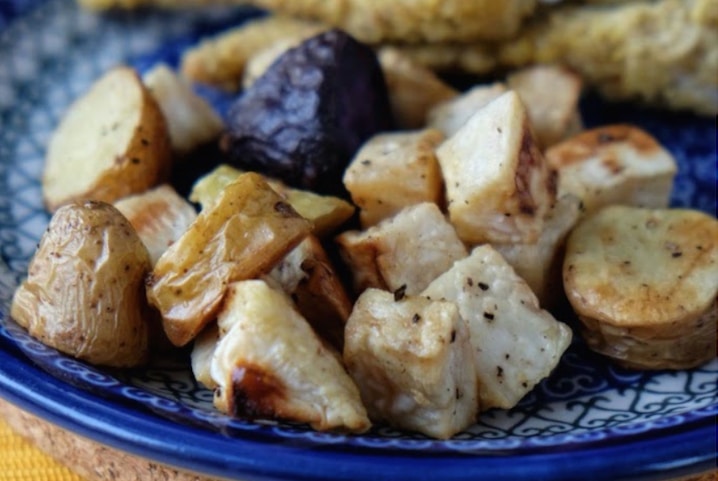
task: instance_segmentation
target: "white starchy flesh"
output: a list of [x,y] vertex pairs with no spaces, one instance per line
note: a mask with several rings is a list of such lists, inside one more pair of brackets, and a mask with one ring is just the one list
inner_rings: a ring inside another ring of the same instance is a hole
[[436,152],[445,182],[449,218],[463,241],[473,245],[486,242],[508,243],[515,242],[535,242],[543,229],[546,216],[555,200],[555,177],[534,141],[525,109],[516,92],[508,91],[475,113],[460,130],[441,145]]
[[452,99],[446,100],[434,106],[427,114],[427,126],[441,130],[447,138],[454,135],[476,112],[506,92],[508,88],[502,83],[499,82],[491,84],[483,85],[478,85],[472,88]]
[[336,237],[342,257],[351,269],[356,291],[360,292],[369,287],[383,288],[392,291],[401,290],[408,294],[420,293],[436,277],[451,267],[456,260],[464,258],[467,254],[467,250],[448,221],[434,203],[422,203],[402,210],[394,217],[387,219],[364,231],[347,231]]
[[311,234],[274,266],[270,273],[262,277],[268,284],[278,287],[293,299],[299,311],[317,333],[334,347],[341,350],[344,338],[344,326],[352,310],[352,303],[341,280],[319,240]]
[[149,252],[151,262],[153,266],[166,249],[180,238],[196,218],[197,214],[193,206],[182,197],[168,184],[164,184],[140,194],[127,197],[115,202],[115,206],[130,222]]
[[514,269],[518,275],[526,281],[538,298],[541,306],[547,308],[555,306],[562,296],[563,290],[561,273],[565,240],[581,215],[580,199],[568,193],[559,199],[550,211],[544,228],[537,242],[533,243],[491,244]]
[[196,148],[218,138],[224,127],[222,119],[204,99],[195,94],[190,85],[184,79],[180,77],[165,64],[159,64],[143,75],[143,80],[158,103],[165,117],[172,147],[177,154],[184,155],[189,153]]
[[417,431],[436,438],[447,439],[474,423],[479,409],[476,375],[474,369],[472,348],[466,323],[459,314],[457,306],[450,302],[430,301],[422,297],[404,297],[398,300],[394,294],[376,289],[367,289],[358,299],[346,327],[344,361],[350,374],[357,384],[371,419],[378,422],[384,421],[396,427]]
[[216,389],[217,383],[212,379],[211,372],[212,359],[219,340],[219,329],[216,323],[212,323],[205,328],[194,340],[191,353],[191,368],[195,379],[208,389]]
[[[311,191],[292,188],[275,179],[263,176],[264,180],[285,200],[303,217],[313,224],[312,233],[319,237],[324,237],[332,233],[354,215],[355,208],[352,204],[338,197],[317,194]],[[224,188],[244,172],[226,164],[222,164],[196,181],[189,196],[189,200],[200,204],[203,209],[211,205],[218,197]]]
[[474,248],[469,257],[454,264],[452,268],[434,281],[421,295],[426,296],[433,300],[446,300],[457,304],[461,316],[468,322],[479,387],[479,397],[482,411],[494,407],[509,409],[514,407],[534,386],[551,373],[570,343],[572,335],[569,327],[553,318],[551,314],[540,308],[537,298],[526,283],[501,256],[494,248],[487,244]]
[[400,129],[417,129],[426,126],[428,113],[435,105],[454,98],[458,95],[457,91],[438,78],[434,72],[416,63],[395,48],[389,47],[383,47],[378,50],[377,54],[385,79],[394,120]]
[[677,170],[677,165],[674,157],[650,135],[637,127],[626,125],[612,125],[586,131],[564,141],[547,150],[546,157],[549,164],[559,172],[558,194],[572,193],[580,197],[587,212],[592,212],[604,206],[618,204],[652,208],[662,208],[668,206],[673,183]]
[[360,221],[363,228],[367,228],[386,218],[393,216],[403,208],[424,202],[442,203],[443,191],[443,181],[434,150],[444,139],[443,133],[434,129],[377,134],[362,145],[345,171],[343,181],[354,202],[360,209]]
[[270,288],[265,282],[258,280],[236,282],[230,286],[224,306],[218,317],[220,339],[212,359],[211,374],[218,387],[215,391],[215,407],[230,415],[254,418],[275,418],[307,423],[316,430],[340,430],[354,432],[364,432],[371,426],[357,387],[342,366],[339,354],[329,348],[316,336],[307,322],[296,310],[290,299],[283,292]]
[[30,264],[27,278],[15,292],[10,315],[36,339],[65,353],[93,364],[116,367],[130,367],[140,365],[147,361],[150,325],[154,320],[145,297],[144,279],[151,266],[146,248],[122,214],[109,204],[93,201],[67,203],[55,212]]
[[171,164],[171,151],[165,119],[158,105],[133,69],[126,67],[117,67],[108,72],[95,82],[87,92],[75,101],[61,119],[49,142],[42,182],[44,201],[48,210],[53,211],[63,204],[76,200],[98,200],[110,203],[125,196],[141,192],[158,184],[168,176]]
[[157,308],[162,316],[164,330],[173,344],[183,346],[192,340],[215,316],[221,306],[228,284],[234,281],[253,278],[267,271],[308,235],[311,227],[308,221],[297,214],[258,174],[248,173],[242,175],[224,188],[215,202],[201,212],[182,237],[169,247],[156,263],[147,283],[147,296],[151,304]]
[[583,335],[590,347],[625,366],[640,369],[685,369],[697,366],[716,356],[716,300],[718,293],[718,220],[701,212],[684,209],[647,209],[625,206],[610,206],[581,221],[568,238],[563,269],[563,278],[568,299],[584,325]]
[[571,135],[578,133],[582,128],[582,122],[578,104],[582,90],[582,80],[580,76],[564,67],[557,65],[534,65],[511,73],[507,78],[507,84],[509,88],[517,92],[526,107],[532,128],[538,142],[542,150]]

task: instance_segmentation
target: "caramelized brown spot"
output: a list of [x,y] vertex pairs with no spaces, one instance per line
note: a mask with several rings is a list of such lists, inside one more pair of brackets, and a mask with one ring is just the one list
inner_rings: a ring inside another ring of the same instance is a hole
[[232,397],[228,403],[230,413],[236,416],[245,416],[250,418],[267,417],[272,417],[282,414],[277,411],[278,401],[286,397],[286,390],[284,384],[271,373],[258,366],[249,364],[236,366],[232,373]]
[[519,153],[519,157],[515,180],[516,193],[518,197],[518,204],[519,209],[523,214],[531,216],[535,214],[537,206],[530,190],[532,171],[537,165],[541,155],[531,135],[529,126],[526,124],[523,128],[523,136]]
[[274,210],[280,214],[286,217],[293,217],[297,215],[295,211],[291,205],[286,202],[279,201],[274,204]]

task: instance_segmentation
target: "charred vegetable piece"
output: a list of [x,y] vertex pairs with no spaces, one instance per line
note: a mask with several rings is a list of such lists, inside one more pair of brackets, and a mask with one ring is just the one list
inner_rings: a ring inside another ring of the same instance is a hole
[[371,49],[339,30],[331,30],[310,38],[285,53],[230,107],[228,117],[228,131],[222,140],[222,146],[232,163],[243,169],[254,170],[279,178],[289,184],[323,193],[342,193],[342,176],[344,169],[360,145],[375,133],[392,129],[393,121],[384,78],[375,54]]

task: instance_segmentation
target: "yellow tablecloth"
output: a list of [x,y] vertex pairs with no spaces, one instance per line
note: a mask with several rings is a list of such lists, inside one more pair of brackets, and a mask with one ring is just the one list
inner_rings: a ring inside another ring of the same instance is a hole
[[84,481],[80,477],[45,454],[29,442],[19,435],[14,433],[8,425],[0,417],[0,481]]

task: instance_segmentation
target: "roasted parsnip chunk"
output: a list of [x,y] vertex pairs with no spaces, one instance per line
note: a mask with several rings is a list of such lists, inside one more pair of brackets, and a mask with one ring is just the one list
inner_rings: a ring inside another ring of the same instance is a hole
[[583,89],[582,80],[580,76],[564,67],[556,65],[534,65],[511,73],[507,78],[507,86],[518,93],[526,107],[532,128],[540,147],[544,149],[580,131],[583,124],[579,110],[578,102]]
[[148,252],[130,224],[119,211],[109,204],[95,201],[82,201],[64,205],[55,212],[30,264],[27,278],[15,292],[10,315],[34,337],[60,351],[93,364],[116,367],[137,366],[147,361],[150,325],[154,319],[145,298],[144,277],[151,268]]
[[470,244],[489,242],[507,243],[514,242],[536,242],[544,226],[545,218],[554,202],[556,192],[555,177],[535,143],[523,103],[515,92],[509,91],[487,105],[471,117],[458,132],[444,142],[436,151],[445,181],[449,216],[461,239]]
[[226,187],[211,206],[201,211],[196,219],[180,239],[169,247],[157,262],[148,281],[147,298],[161,312],[165,333],[176,346],[186,345],[213,319],[220,307],[228,284],[234,281],[253,278],[270,268],[308,235],[311,227],[308,221],[299,216],[258,174],[248,173],[240,176]]
[[175,153],[183,155],[208,142],[218,139],[224,127],[222,119],[204,99],[195,94],[190,85],[176,74],[166,64],[159,64],[143,76],[143,80],[158,103],[165,117],[172,147]]
[[123,198],[113,205],[127,218],[148,250],[151,262],[153,266],[168,247],[178,240],[195,220],[197,216],[195,209],[168,184],[164,184],[140,194]]
[[538,383],[550,374],[569,345],[572,335],[569,327],[555,320],[551,314],[539,307],[538,300],[524,280],[519,277],[513,269],[492,246],[482,245],[474,249],[469,257],[455,263],[452,268],[432,282],[421,295],[434,300],[446,300],[457,304],[460,314],[468,323],[479,387],[479,397],[482,410],[496,407],[509,409],[514,406]]
[[497,83],[482,85],[478,85],[452,99],[446,100],[435,105],[427,114],[427,123],[429,127],[439,129],[448,137],[453,135],[479,110],[506,92],[506,86],[502,83]]
[[344,174],[343,181],[354,202],[360,209],[360,220],[363,228],[367,228],[386,218],[393,216],[403,208],[423,202],[442,203],[443,189],[443,181],[434,150],[444,139],[443,134],[434,128],[420,131],[386,133],[375,136],[365,143],[356,154]]
[[271,285],[276,285],[292,298],[300,312],[307,320],[318,334],[340,351],[344,340],[344,326],[352,310],[352,303],[335,269],[320,242],[315,236],[310,235],[278,263],[264,279]]
[[307,322],[296,310],[290,299],[282,292],[271,288],[260,279],[231,283],[225,304],[218,316],[220,339],[212,358],[211,374],[218,387],[215,391],[215,404],[218,409],[231,415],[255,418],[275,418],[308,423],[316,430],[343,430],[362,433],[371,426],[356,386],[341,364],[338,353],[330,349],[316,336]]
[[[355,208],[348,202],[337,197],[316,194],[310,191],[292,188],[275,179],[264,177],[265,181],[296,210],[298,214],[310,221],[313,225],[312,232],[319,237],[323,237],[333,232],[354,214]],[[190,194],[189,199],[200,204],[205,209],[214,202],[225,186],[234,180],[244,172],[226,164],[222,164],[195,183]]]
[[434,72],[416,63],[397,49],[390,47],[383,47],[378,50],[378,58],[383,71],[395,120],[398,126],[403,129],[418,129],[426,125],[428,112],[436,105],[454,98],[458,95],[457,91],[438,78]]
[[526,281],[538,298],[541,306],[547,308],[554,307],[563,295],[563,285],[561,275],[565,239],[580,217],[581,211],[580,199],[570,194],[560,197],[549,213],[544,227],[536,243],[491,244],[514,269],[518,275]]
[[685,369],[697,366],[715,357],[718,283],[718,220],[701,212],[682,209],[647,209],[625,206],[609,206],[582,220],[569,236],[563,268],[563,276],[568,299],[584,325],[583,334],[589,347],[627,367],[641,369]]
[[667,208],[677,167],[674,157],[650,135],[637,127],[626,125],[611,125],[586,131],[562,142],[547,150],[546,157],[550,166],[559,172],[558,194],[573,193],[582,199],[587,213],[612,204],[621,204],[652,208]]
[[454,229],[434,203],[423,203],[406,208],[393,217],[385,220],[364,231],[347,231],[336,237],[342,257],[352,272],[355,290],[359,293],[368,287],[372,287],[413,294],[421,292],[432,280],[451,267],[456,260],[464,258],[467,254],[466,248],[457,235]]
[[63,204],[75,200],[93,199],[111,203],[125,196],[141,192],[158,184],[167,178],[170,170],[172,157],[168,131],[164,117],[157,103],[134,70],[127,67],[118,67],[111,70],[93,84],[90,90],[72,104],[50,139],[42,181],[44,201],[48,210],[54,211]]
[[477,380],[474,368],[472,348],[466,323],[460,316],[457,306],[450,302],[428,300],[422,297],[405,297],[398,299],[392,293],[376,289],[368,289],[358,299],[347,324],[344,357],[348,371],[359,387],[363,401],[372,420],[387,422],[391,425],[420,432],[432,437],[446,439],[469,426],[475,421],[479,406],[477,395]]

